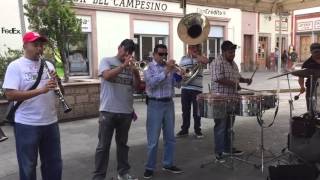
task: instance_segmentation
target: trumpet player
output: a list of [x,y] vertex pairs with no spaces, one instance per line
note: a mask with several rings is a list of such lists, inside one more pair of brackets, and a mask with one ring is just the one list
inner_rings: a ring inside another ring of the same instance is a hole
[[[182,114],[183,122],[181,128],[181,130],[177,133],[176,137],[183,137],[188,136],[190,124],[191,105],[193,105],[194,132],[196,138],[202,138],[204,137],[201,131],[201,118],[198,114],[197,100],[196,98],[198,94],[202,93],[203,85],[202,86],[203,78],[203,72],[202,67],[198,74],[190,81],[186,84],[183,84],[181,88],[181,94]],[[188,54],[182,57],[179,66],[185,69],[191,69],[198,65],[205,65],[209,62],[207,58],[201,54],[201,44],[197,44],[195,45],[188,45]]]
[[134,65],[132,55],[135,49],[135,45],[132,39],[124,39],[118,47],[118,52],[116,56],[112,57],[103,58],[100,63],[99,68],[99,75],[101,80],[100,99],[100,105],[99,130],[98,134],[99,140],[96,150],[95,157],[95,169],[93,173],[93,180],[101,180],[105,179],[108,166],[110,148],[113,135],[115,130],[115,139],[117,146],[117,167],[118,173],[117,180],[133,180],[138,179],[129,174],[130,166],[128,160],[128,156],[129,148],[127,144],[128,138],[128,134],[134,114],[133,109],[133,89],[139,87],[141,82],[139,73]]
[[[55,94],[53,91],[57,85],[55,79],[50,79],[43,67],[43,63],[47,63],[51,71],[50,76],[57,78],[53,65],[48,62],[44,62],[39,58],[43,52],[45,43],[48,39],[35,32],[28,32],[23,35],[23,42],[24,56],[10,63],[7,69],[3,85],[7,99],[16,102],[23,101],[16,111],[14,121],[14,132],[16,144],[16,150],[19,167],[19,172],[20,180],[36,180],[36,171],[38,152],[40,155],[42,180],[61,180],[62,169],[62,165],[59,128],[57,121],[58,121],[55,104]],[[28,89],[38,83],[35,89],[30,90]],[[39,82],[35,80],[39,78]],[[43,71],[41,72],[41,67]]]
[[144,75],[146,83],[147,101],[147,122],[146,126],[147,130],[147,161],[145,167],[144,178],[148,179],[152,177],[155,170],[156,170],[156,165],[158,144],[161,128],[163,132],[164,146],[162,169],[174,173],[182,173],[182,170],[175,166],[174,165],[174,161],[175,141],[174,132],[175,118],[173,97],[174,95],[174,86],[179,86],[179,79],[174,74],[176,70],[175,60],[170,60],[166,61],[168,53],[166,45],[160,44],[155,46],[153,53],[153,61],[149,63],[148,68],[144,71]]

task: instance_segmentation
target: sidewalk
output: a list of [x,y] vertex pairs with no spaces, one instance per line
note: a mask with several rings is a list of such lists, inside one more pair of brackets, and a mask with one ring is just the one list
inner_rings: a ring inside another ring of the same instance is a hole
[[[157,169],[155,173],[154,180],[165,180],[165,179],[178,180],[266,180],[268,164],[263,175],[259,169],[247,164],[235,161],[233,170],[225,167],[219,164],[212,164],[200,169],[200,165],[206,162],[210,162],[214,160],[213,129],[214,123],[212,119],[202,118],[202,127],[205,139],[195,139],[193,136],[193,129],[191,124],[190,137],[176,139],[176,165],[184,170],[184,174],[176,175],[161,171],[161,159],[163,152],[163,145],[162,138],[160,137]],[[94,118],[64,123],[60,123],[62,154],[64,164],[63,175],[63,180],[90,180],[91,178],[94,165],[94,154],[97,143],[97,139],[98,125],[97,118]],[[138,176],[140,180],[143,179],[144,164],[146,161],[146,106],[143,102],[136,100],[134,105],[136,113],[138,114],[138,120],[133,122],[130,130],[129,141],[130,150],[129,157],[133,174]],[[286,146],[286,139],[289,128],[289,114],[288,101],[289,97],[287,93],[281,93],[279,114],[273,127],[265,129],[264,140],[265,147],[275,153],[280,153],[281,149]],[[256,150],[260,141],[260,128],[255,117],[241,117],[237,116],[235,126],[236,137],[235,144],[236,147],[248,153]],[[18,180],[18,169],[15,151],[15,144],[11,125],[1,127],[10,139],[0,143],[0,180]],[[113,140],[111,151],[107,180],[114,179],[116,175],[116,146]],[[175,112],[176,124],[175,131],[178,132],[182,123],[180,98],[175,98]],[[303,97],[298,101],[294,101],[294,115],[299,115],[305,112],[305,102]],[[264,119],[266,124],[270,124],[275,108],[265,112]],[[38,162],[38,179],[41,179],[39,168],[40,164]],[[260,164],[259,158],[254,158],[255,163]]]

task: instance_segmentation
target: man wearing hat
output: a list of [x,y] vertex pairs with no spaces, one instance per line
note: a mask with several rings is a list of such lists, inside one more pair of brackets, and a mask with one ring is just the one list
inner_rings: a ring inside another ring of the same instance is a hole
[[[210,66],[211,70],[211,92],[220,94],[228,96],[234,96],[238,94],[237,92],[240,88],[239,87],[239,83],[247,83],[249,86],[253,80],[241,77],[237,65],[234,61],[235,53],[237,46],[230,41],[224,41],[221,46],[222,54],[218,56],[216,60],[212,62]],[[234,155],[242,155],[243,152],[232,147],[230,140],[231,140],[231,127],[233,126],[235,118],[234,116],[230,116],[226,114],[225,118],[220,119],[215,117],[214,122],[215,120],[214,132],[215,148],[216,160],[219,162],[224,162],[224,155],[228,155],[232,153]],[[231,113],[231,109],[227,109],[229,115]]]
[[[320,72],[320,43],[314,43],[310,45],[311,57],[304,62],[302,66],[303,69],[308,69],[319,70]],[[305,84],[304,81],[304,77],[299,77],[299,80],[298,80],[300,87],[300,93],[302,93],[306,92],[306,98],[307,108],[308,110],[312,110],[314,108],[310,107],[310,95],[312,95],[313,96],[317,86],[319,86],[319,84],[317,84],[317,81],[318,77],[314,77],[313,80],[312,86],[313,88],[312,92],[310,92],[311,84],[311,79],[312,78],[308,77]]]
[[[56,86],[56,78],[58,78],[51,63],[40,60],[40,56],[42,55],[47,38],[44,37],[35,32],[29,32],[23,35],[23,42],[24,56],[10,63],[7,69],[3,85],[7,99],[16,102],[23,101],[16,111],[14,121],[14,131],[16,143],[16,150],[19,167],[20,180],[36,180],[36,171],[38,152],[40,155],[42,180],[61,180],[62,170],[62,165],[60,141],[60,137],[57,114],[55,104],[55,95],[54,90]],[[52,79],[48,78],[47,69],[39,70],[43,68],[43,63],[47,63]],[[29,90],[33,86],[40,75],[40,80],[35,89]]]

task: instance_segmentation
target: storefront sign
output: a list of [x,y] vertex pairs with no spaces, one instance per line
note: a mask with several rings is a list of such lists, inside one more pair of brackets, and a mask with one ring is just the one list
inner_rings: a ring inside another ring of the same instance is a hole
[[312,31],[313,27],[313,22],[312,21],[309,21],[305,22],[299,22],[297,25],[297,31]]
[[13,27],[14,28],[11,28],[1,27],[1,34],[21,34],[21,30]]
[[316,20],[318,21],[315,21],[314,28],[316,30],[320,30],[320,20]]
[[210,8],[197,8],[197,12],[203,14],[207,16],[223,17],[225,17],[227,13],[226,12],[224,9]]
[[168,2],[159,1],[147,0],[74,0],[72,1],[76,4],[87,4],[101,6],[115,7],[119,8],[123,8],[138,9],[143,10],[160,11],[165,12],[168,10],[169,4]]
[[77,16],[77,17],[81,22],[81,26],[82,32],[90,32],[92,31],[91,24],[91,17],[89,16]]
[[[283,20],[281,24],[281,27],[282,31],[288,31],[288,22]],[[275,30],[278,31],[279,31],[280,27],[280,20],[276,20],[275,23]]]

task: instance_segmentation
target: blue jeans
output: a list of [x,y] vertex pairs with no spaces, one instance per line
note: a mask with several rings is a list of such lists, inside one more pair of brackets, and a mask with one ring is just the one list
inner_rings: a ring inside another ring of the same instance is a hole
[[163,132],[164,146],[163,167],[169,167],[173,165],[174,154],[175,148],[175,141],[174,128],[175,124],[174,105],[173,101],[164,102],[152,100],[149,100],[147,108],[147,124],[146,122],[147,130],[147,139],[148,143],[147,148],[147,162],[145,167],[149,170],[154,170],[156,166],[157,154],[158,144],[160,133],[162,128]]
[[[231,126],[233,126],[235,118],[234,116],[227,116],[226,118],[222,119],[214,119],[215,123],[214,130],[215,150],[216,155],[217,154],[221,154],[223,152],[229,152],[231,147],[231,135],[230,137],[231,131]],[[232,133],[233,135],[233,132]]]
[[36,168],[37,164],[38,152],[40,155],[42,180],[61,180],[62,172],[61,145],[60,147],[60,136],[58,124],[56,123],[50,125],[40,126],[33,126],[16,123],[14,125],[14,130],[16,142],[16,148],[17,156],[19,167],[20,180],[36,180]]

